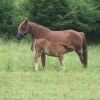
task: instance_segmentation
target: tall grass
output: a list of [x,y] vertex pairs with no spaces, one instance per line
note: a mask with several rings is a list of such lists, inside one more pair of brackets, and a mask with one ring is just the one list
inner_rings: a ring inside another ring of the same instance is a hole
[[46,64],[46,69],[44,72],[42,69],[41,62],[39,62],[39,71],[37,72],[34,71],[33,64],[34,52],[32,52],[30,48],[31,45],[32,44],[24,41],[20,44],[17,44],[17,43],[13,41],[9,41],[8,43],[5,43],[0,40],[0,100],[100,100],[100,45],[92,45],[88,46],[88,59],[89,65],[88,63],[88,68],[82,68],[78,57],[76,53],[73,52],[65,54],[65,57],[64,57],[66,69],[64,72],[60,70],[60,66],[59,62],[57,58],[49,57],[48,55],[47,59]]

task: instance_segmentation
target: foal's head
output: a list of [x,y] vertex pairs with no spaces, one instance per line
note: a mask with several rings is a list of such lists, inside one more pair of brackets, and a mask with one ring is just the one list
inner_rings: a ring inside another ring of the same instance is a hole
[[29,26],[27,20],[23,21],[22,21],[19,26],[18,29],[17,35],[16,36],[17,40],[21,40],[28,32],[29,30]]

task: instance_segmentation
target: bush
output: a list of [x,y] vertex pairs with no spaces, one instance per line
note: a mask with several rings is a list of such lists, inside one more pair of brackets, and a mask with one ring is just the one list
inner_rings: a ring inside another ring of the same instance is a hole
[[15,26],[14,27],[12,19],[13,11],[13,0],[0,0],[0,33],[2,33],[9,37],[11,33],[13,33]]
[[97,31],[98,33],[98,26],[95,22],[96,19],[100,18],[100,9],[98,9],[97,2],[89,0],[88,1],[84,0],[76,0],[78,1],[72,0],[30,0],[26,1],[28,2],[25,6],[25,10],[27,10],[30,14],[29,20],[30,18],[33,21],[49,27],[52,29],[56,30],[67,29],[72,28],[76,30],[81,31],[88,33],[94,32]]

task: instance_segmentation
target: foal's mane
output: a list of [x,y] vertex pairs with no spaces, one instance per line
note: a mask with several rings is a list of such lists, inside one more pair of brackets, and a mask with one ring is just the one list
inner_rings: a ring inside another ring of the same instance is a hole
[[31,22],[29,22],[29,24],[31,27],[32,33],[31,34],[36,38],[38,38],[46,36],[46,34],[48,34],[51,30],[48,28],[38,24]]

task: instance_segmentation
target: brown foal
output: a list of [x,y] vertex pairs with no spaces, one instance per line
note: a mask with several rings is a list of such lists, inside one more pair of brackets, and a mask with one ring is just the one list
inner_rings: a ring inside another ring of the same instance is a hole
[[42,59],[42,66],[45,67],[45,62],[46,58],[45,60],[45,55],[56,57],[58,57],[63,70],[65,69],[64,64],[64,54],[68,52],[74,51],[76,49],[74,47],[67,45],[66,46],[62,44],[51,42],[45,39],[35,39],[33,42],[31,48],[33,52],[34,49],[36,53],[35,56],[34,62],[35,66],[35,70],[38,70],[38,61],[40,57],[42,57],[41,61]]

